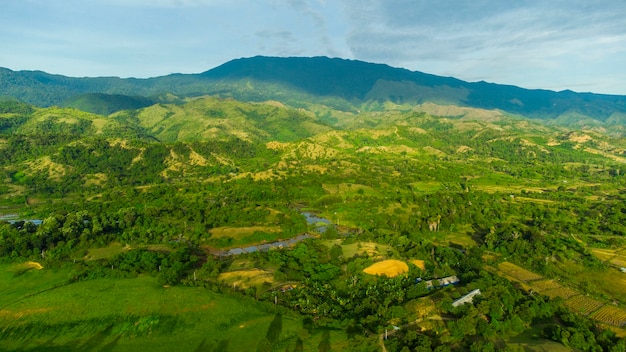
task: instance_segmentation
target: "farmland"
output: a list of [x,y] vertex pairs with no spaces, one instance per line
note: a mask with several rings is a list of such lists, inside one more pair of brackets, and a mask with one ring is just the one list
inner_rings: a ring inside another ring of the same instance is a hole
[[616,327],[624,327],[626,323],[626,310],[584,295],[577,291],[568,287],[563,286],[553,280],[545,279],[541,276],[511,263],[505,262],[500,264],[499,268],[502,273],[507,276],[512,277],[516,280],[527,283],[527,289],[534,291],[552,298],[559,298],[563,299],[566,306],[577,312],[586,316],[589,316],[598,321]]

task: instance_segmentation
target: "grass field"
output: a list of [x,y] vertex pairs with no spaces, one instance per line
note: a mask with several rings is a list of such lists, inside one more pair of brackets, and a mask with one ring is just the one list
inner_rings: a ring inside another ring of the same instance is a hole
[[216,238],[229,237],[238,240],[252,235],[256,232],[273,233],[280,232],[281,228],[277,226],[254,226],[250,227],[223,227],[215,228],[210,230],[212,237]]
[[86,260],[96,260],[110,258],[114,256],[130,249],[131,248],[127,246],[123,246],[120,242],[114,242],[105,247],[89,249],[86,256],[83,258]]
[[[254,351],[259,340],[265,336],[268,327],[274,316],[273,307],[248,298],[222,295],[200,287],[160,287],[154,278],[145,276],[131,279],[100,279],[69,283],[70,271],[49,269],[16,271],[16,265],[1,265],[0,270],[0,335],[0,350],[5,351],[94,351],[213,351],[220,344],[227,344],[229,351]],[[301,317],[290,313],[283,316],[283,329],[278,349],[283,351],[302,331]],[[305,351],[315,351],[319,342],[319,334],[314,334],[305,341]],[[346,342],[345,333],[334,332],[331,341],[334,347]]]
[[513,350],[517,351],[534,352],[571,352],[572,349],[560,343],[546,339],[541,337],[541,331],[542,327],[538,326],[512,338],[505,340],[507,346]]

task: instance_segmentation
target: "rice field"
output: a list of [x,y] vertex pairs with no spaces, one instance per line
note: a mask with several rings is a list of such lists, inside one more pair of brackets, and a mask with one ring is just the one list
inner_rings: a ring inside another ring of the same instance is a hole
[[590,250],[593,254],[595,256],[599,259],[619,267],[626,267],[626,254],[623,250],[603,249],[595,248]]
[[508,262],[503,262],[498,266],[500,270],[506,274],[518,280],[525,282],[544,279],[543,277],[537,274],[522,268],[512,263]]
[[571,309],[580,313],[584,315],[588,315],[597,310],[604,305],[604,303],[588,297],[583,295],[579,295],[571,298],[566,301],[565,304],[567,306]]
[[560,288],[562,286],[553,280],[549,279],[546,280],[537,280],[533,282],[531,286],[533,290],[534,290],[538,292],[543,292],[547,290],[556,289]]
[[622,327],[626,326],[626,311],[617,307],[610,305],[606,305],[601,308],[592,315],[592,318],[605,323],[615,326]]
[[566,287],[562,287],[558,288],[547,290],[541,293],[551,298],[553,298],[560,297],[564,299],[568,299],[575,296],[580,294],[578,292],[572,289]]

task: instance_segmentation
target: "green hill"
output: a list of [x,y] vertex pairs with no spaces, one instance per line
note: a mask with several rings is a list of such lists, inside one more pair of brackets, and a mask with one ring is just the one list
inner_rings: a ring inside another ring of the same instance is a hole
[[106,116],[118,111],[124,110],[137,109],[149,106],[155,103],[155,101],[146,97],[136,96],[129,96],[117,94],[89,93],[87,94],[82,94],[60,104],[61,106],[75,108],[84,111]]

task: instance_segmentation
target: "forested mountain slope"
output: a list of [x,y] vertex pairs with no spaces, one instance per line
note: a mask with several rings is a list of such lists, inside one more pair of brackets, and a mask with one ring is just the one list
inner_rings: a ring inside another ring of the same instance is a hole
[[588,124],[623,124],[626,111],[626,97],[567,91],[530,90],[517,87],[483,82],[465,82],[461,80],[360,61],[321,57],[305,58],[259,57],[234,60],[200,74],[177,74],[146,79],[106,77],[94,78],[73,78],[36,71],[13,71],[0,68],[0,96],[11,96],[39,106],[58,105],[67,101],[92,112],[108,112],[137,107],[128,105],[129,97],[124,105],[119,102],[123,99],[109,97],[106,105],[101,96],[92,95],[76,97],[86,93],[104,93],[110,95],[140,96],[158,100],[168,93],[183,97],[198,96],[209,94],[235,98],[244,101],[279,101],[292,107],[309,107],[313,104],[320,104],[340,111],[383,110],[386,102],[412,106],[428,102],[440,104],[487,109],[496,109],[530,118],[555,121],[561,124],[583,123]]

